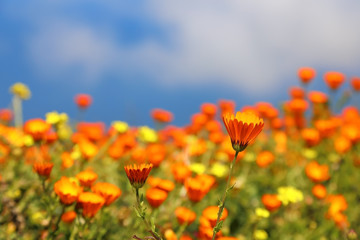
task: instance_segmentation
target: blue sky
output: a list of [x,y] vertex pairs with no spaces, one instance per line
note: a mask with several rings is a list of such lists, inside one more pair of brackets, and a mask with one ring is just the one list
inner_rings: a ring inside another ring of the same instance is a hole
[[275,104],[287,99],[287,87],[298,84],[296,72],[300,66],[313,66],[319,73],[311,88],[325,90],[322,76],[325,71],[341,71],[349,78],[360,75],[360,29],[357,25],[360,21],[360,2],[356,0],[293,0],[253,1],[230,0],[226,1],[206,0],[192,1],[188,0],[178,1],[159,0],[143,1],[138,0],[124,1],[77,1],[71,0],[31,1],[0,1],[0,109],[10,105],[9,86],[18,81],[26,83],[32,89],[33,97],[24,104],[24,118],[43,117],[46,112],[55,110],[68,112],[73,117],[77,112],[72,98],[78,93],[89,93],[94,97],[94,103],[87,113],[86,120],[99,121],[125,120],[137,125],[150,124],[149,110],[158,107],[173,111],[176,124],[187,124],[191,114],[195,113],[203,102],[216,102],[220,99],[234,99],[239,107],[261,101],[269,101]]

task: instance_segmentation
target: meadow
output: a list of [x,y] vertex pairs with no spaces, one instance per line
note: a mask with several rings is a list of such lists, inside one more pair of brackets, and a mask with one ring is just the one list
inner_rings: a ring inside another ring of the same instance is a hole
[[[243,240],[287,239],[304,240],[357,239],[360,232],[360,210],[358,206],[360,198],[360,118],[359,107],[352,101],[360,91],[360,78],[347,79],[344,74],[337,72],[328,72],[322,77],[329,89],[325,92],[311,90],[311,85],[316,73],[313,68],[299,68],[298,76],[299,82],[289,90],[289,99],[276,106],[260,100],[252,106],[241,106],[230,100],[220,100],[216,103],[205,103],[199,106],[199,112],[189,117],[189,123],[184,126],[171,125],[174,115],[165,109],[155,109],[150,113],[154,121],[154,129],[147,126],[130,126],[125,122],[116,120],[108,127],[103,123],[81,121],[65,113],[51,112],[38,118],[22,121],[22,103],[31,97],[31,89],[20,82],[9,87],[13,97],[11,109],[0,109],[0,239],[139,239],[188,240],[192,239]],[[74,102],[82,114],[91,107],[92,97],[86,94],[78,94]],[[345,81],[349,81],[349,89],[341,90]]]

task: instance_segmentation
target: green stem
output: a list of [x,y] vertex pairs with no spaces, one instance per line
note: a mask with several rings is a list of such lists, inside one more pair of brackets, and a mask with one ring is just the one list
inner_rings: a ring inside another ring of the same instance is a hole
[[20,129],[21,127],[22,129],[22,102],[20,98],[16,95],[14,95],[13,98],[13,102],[14,118],[14,122],[16,127]]
[[62,205],[62,209],[60,214],[55,224],[55,227],[54,231],[51,232],[49,236],[50,239],[54,239],[55,235],[55,234],[59,228],[59,225],[61,218],[65,211],[65,205]]
[[145,217],[145,213],[142,207],[140,200],[139,190],[140,189],[136,188],[136,193],[137,207],[138,213],[139,213],[141,218],[145,224],[148,231],[156,240],[162,240],[162,239],[159,234],[152,230],[151,224],[148,221]]
[[228,178],[224,194],[223,195],[221,202],[220,202],[218,214],[216,224],[213,230],[213,233],[212,240],[214,240],[216,235],[220,230],[218,227],[218,225],[220,221],[221,216],[225,207],[225,203],[228,192],[232,188],[229,188],[230,183],[233,169],[233,167],[236,161],[239,151],[236,151],[234,158],[230,165],[229,175]]

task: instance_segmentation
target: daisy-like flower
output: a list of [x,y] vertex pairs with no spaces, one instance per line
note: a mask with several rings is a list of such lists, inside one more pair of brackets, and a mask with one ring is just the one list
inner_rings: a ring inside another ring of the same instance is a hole
[[53,163],[49,162],[42,162],[38,161],[40,162],[35,162],[33,166],[33,170],[40,176],[47,178],[49,177],[52,169],[54,165]]
[[124,167],[125,171],[130,182],[133,187],[137,189],[141,188],[145,183],[148,176],[153,166],[152,164],[143,164],[139,165],[133,164],[135,165],[128,165]]
[[263,120],[252,113],[248,112],[237,112],[235,116],[232,114],[227,114],[223,116],[223,121],[229,135],[231,139],[233,149],[237,152],[241,152],[259,135],[262,130],[264,126]]

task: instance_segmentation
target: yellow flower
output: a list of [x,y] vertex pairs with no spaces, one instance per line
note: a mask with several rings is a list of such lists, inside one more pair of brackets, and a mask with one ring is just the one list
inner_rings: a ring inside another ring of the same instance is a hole
[[257,240],[264,240],[268,238],[268,235],[266,231],[262,230],[255,230],[254,234],[254,238]]
[[200,163],[193,163],[190,165],[190,169],[194,172],[198,174],[203,174],[205,172],[206,168],[204,164]]
[[59,139],[65,140],[63,139],[69,139],[71,137],[72,133],[71,127],[64,123],[61,123],[57,125],[58,130],[57,128],[57,132]]
[[82,155],[80,149],[78,145],[75,145],[72,152],[71,153],[71,158],[75,160],[80,159]]
[[60,118],[59,122],[62,123],[66,123],[67,122],[69,118],[67,114],[65,113],[61,113],[60,115],[59,113],[59,118]]
[[228,167],[224,166],[224,165],[219,163],[215,163],[214,165],[213,163],[211,170],[210,170],[213,175],[215,175],[215,176],[220,178],[225,176],[226,174],[227,176],[228,171]]
[[152,129],[146,126],[144,126],[139,128],[138,136],[140,140],[144,142],[151,143],[156,142],[158,140],[158,136],[155,130]]
[[115,130],[119,133],[123,133],[127,132],[127,131],[129,127],[127,123],[122,121],[114,121],[116,122],[112,122],[112,125]]
[[316,153],[318,152],[312,149],[307,148],[307,149],[304,150],[303,155],[305,157],[308,159],[314,160],[315,159],[316,159],[318,154]]
[[30,98],[31,97],[31,93],[29,89],[25,84],[21,83],[16,83],[10,87],[10,91],[15,95],[16,95],[22,99],[25,100]]
[[25,135],[23,139],[24,145],[28,147],[32,146],[34,144],[34,140],[33,140],[32,136],[28,135]]
[[303,193],[299,190],[293,187],[289,186],[290,187],[282,187],[278,188],[278,199],[284,204],[282,205],[287,205],[290,203],[295,203],[303,200],[304,198]]
[[60,116],[58,112],[54,111],[52,112],[46,113],[46,122],[53,125],[57,124],[60,120]]
[[263,208],[256,208],[255,210],[255,214],[260,218],[268,218],[270,216],[270,212],[267,210]]

